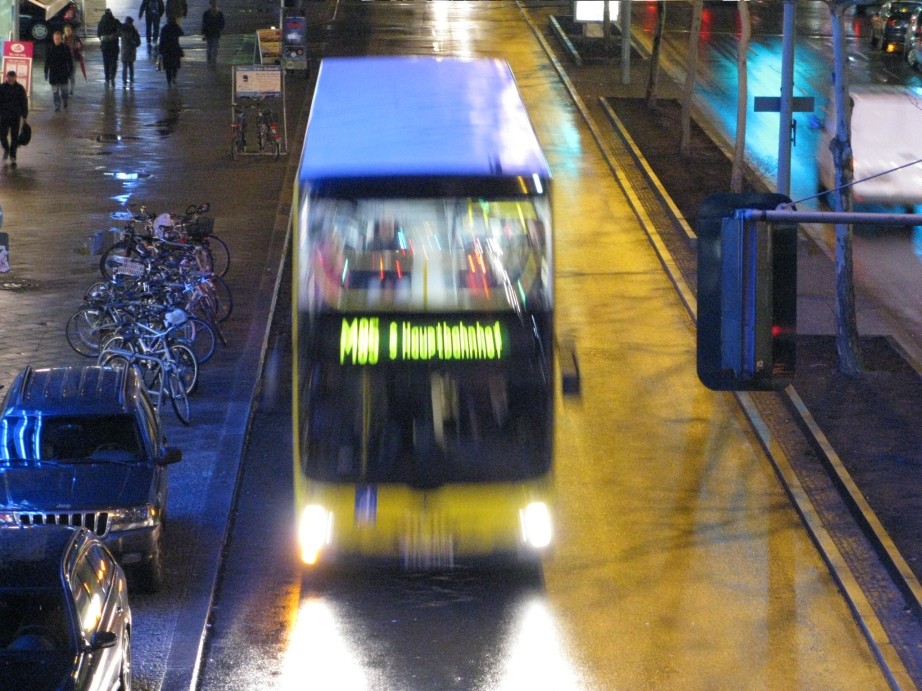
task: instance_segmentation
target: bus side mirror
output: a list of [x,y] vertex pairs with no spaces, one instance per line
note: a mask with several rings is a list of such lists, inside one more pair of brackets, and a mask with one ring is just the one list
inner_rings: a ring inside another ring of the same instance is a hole
[[791,201],[783,194],[711,194],[701,205],[698,216],[697,368],[700,381],[710,389],[721,391],[772,390],[785,387],[793,379],[796,358],[797,242],[796,224],[765,223],[746,220],[736,213],[740,209],[772,210]]

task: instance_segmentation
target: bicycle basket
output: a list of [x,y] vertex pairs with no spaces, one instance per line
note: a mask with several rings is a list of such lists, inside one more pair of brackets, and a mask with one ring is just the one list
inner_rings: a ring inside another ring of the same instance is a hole
[[212,234],[214,226],[214,218],[205,216],[203,216],[190,223],[186,226],[189,236],[195,238],[202,238]]
[[118,275],[122,275],[134,277],[140,277],[144,275],[146,268],[143,262],[134,261],[126,257],[111,257],[110,262],[114,265],[112,268],[112,273]]

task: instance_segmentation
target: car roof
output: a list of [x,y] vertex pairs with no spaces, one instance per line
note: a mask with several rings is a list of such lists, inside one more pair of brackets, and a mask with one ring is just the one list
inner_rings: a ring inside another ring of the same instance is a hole
[[76,366],[41,369],[26,368],[16,377],[7,398],[3,416],[39,412],[47,415],[59,415],[78,414],[82,415],[132,413],[141,384],[135,370],[92,366]]
[[14,526],[0,528],[0,589],[14,587],[45,588],[58,588],[61,584],[63,558],[71,541],[76,539],[81,530],[67,526],[48,525],[46,526]]

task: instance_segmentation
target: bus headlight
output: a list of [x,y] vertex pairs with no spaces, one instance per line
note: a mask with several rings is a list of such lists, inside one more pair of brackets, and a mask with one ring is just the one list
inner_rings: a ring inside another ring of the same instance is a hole
[[315,564],[319,557],[320,551],[331,542],[333,514],[320,505],[312,504],[305,507],[300,517],[298,533],[299,544],[301,549],[301,559],[306,564]]
[[523,541],[529,546],[535,549],[542,549],[548,547],[552,540],[552,529],[550,513],[547,505],[543,502],[533,502],[520,510],[520,519]]

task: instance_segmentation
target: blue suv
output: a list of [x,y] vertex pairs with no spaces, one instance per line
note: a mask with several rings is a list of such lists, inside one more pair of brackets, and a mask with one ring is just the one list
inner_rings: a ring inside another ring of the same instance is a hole
[[136,368],[85,367],[27,368],[16,377],[0,409],[0,525],[63,524],[88,528],[98,536],[122,564],[136,571],[143,591],[158,592],[163,582],[163,537],[167,492],[167,466],[182,459],[181,450],[166,445],[160,421]]

